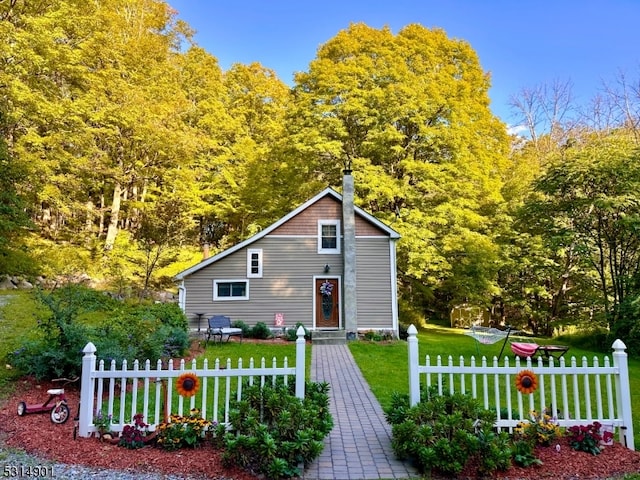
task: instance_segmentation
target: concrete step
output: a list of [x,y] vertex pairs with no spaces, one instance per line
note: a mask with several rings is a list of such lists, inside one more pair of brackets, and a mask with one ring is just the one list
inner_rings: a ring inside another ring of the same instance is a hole
[[316,345],[339,345],[347,343],[346,334],[345,330],[315,330],[312,335],[312,343]]

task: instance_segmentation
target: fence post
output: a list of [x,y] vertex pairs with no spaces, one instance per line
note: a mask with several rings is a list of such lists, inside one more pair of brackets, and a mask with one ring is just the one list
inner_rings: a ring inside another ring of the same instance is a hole
[[305,393],[306,369],[305,362],[306,342],[304,337],[305,335],[305,330],[303,326],[299,326],[296,332],[297,337],[296,342],[296,377],[295,396],[300,399],[304,399]]
[[618,339],[612,344],[613,354],[613,364],[618,370],[618,374],[616,377],[616,394],[618,409],[618,414],[622,420],[622,424],[619,429],[619,442],[634,451],[634,437],[632,417],[631,401],[628,362],[628,357],[625,351],[627,347],[622,340]]
[[94,399],[95,381],[92,374],[95,370],[96,364],[96,357],[95,353],[97,350],[93,343],[89,342],[83,349],[84,355],[82,361],[81,386],[79,410],[79,415],[78,434],[82,437],[90,437],[89,427],[93,422]]
[[407,329],[408,336],[407,340],[408,346],[409,380],[410,405],[413,406],[419,403],[420,399],[420,383],[418,367],[419,366],[417,329],[412,323]]

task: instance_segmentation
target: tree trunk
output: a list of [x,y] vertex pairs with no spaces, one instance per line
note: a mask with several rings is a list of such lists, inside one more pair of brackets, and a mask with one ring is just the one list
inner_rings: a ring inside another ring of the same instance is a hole
[[98,233],[98,238],[102,237],[103,233],[104,233],[105,217],[105,204],[104,193],[101,193],[100,196],[99,222]]
[[116,181],[114,188],[109,225],[105,242],[104,249],[108,251],[112,249],[118,232],[118,225],[121,203],[122,189],[120,183]]

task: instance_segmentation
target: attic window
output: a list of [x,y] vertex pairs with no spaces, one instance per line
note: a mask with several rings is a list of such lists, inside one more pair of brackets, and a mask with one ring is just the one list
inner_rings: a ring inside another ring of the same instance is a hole
[[318,220],[318,253],[323,254],[340,254],[340,220]]
[[247,252],[247,278],[262,278],[263,274],[263,266],[262,257],[263,259],[262,249],[249,249]]
[[213,300],[249,300],[249,282],[246,280],[214,280],[213,295]]

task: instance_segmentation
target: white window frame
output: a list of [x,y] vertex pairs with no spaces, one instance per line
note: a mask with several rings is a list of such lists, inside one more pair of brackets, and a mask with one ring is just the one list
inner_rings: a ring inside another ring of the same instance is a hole
[[[263,278],[263,249],[247,249],[247,278]],[[252,257],[254,254],[258,254],[258,272],[253,274],[252,270]]]
[[[240,301],[249,300],[249,279],[214,279],[213,284],[213,301]],[[243,297],[238,296],[228,296],[230,297],[222,296],[218,296],[218,285],[226,283],[246,283],[245,294]]]
[[[318,219],[317,240],[318,249],[317,252],[319,254],[341,254],[341,224],[340,220],[336,219]],[[322,248],[322,226],[332,225],[336,226],[336,248]]]

